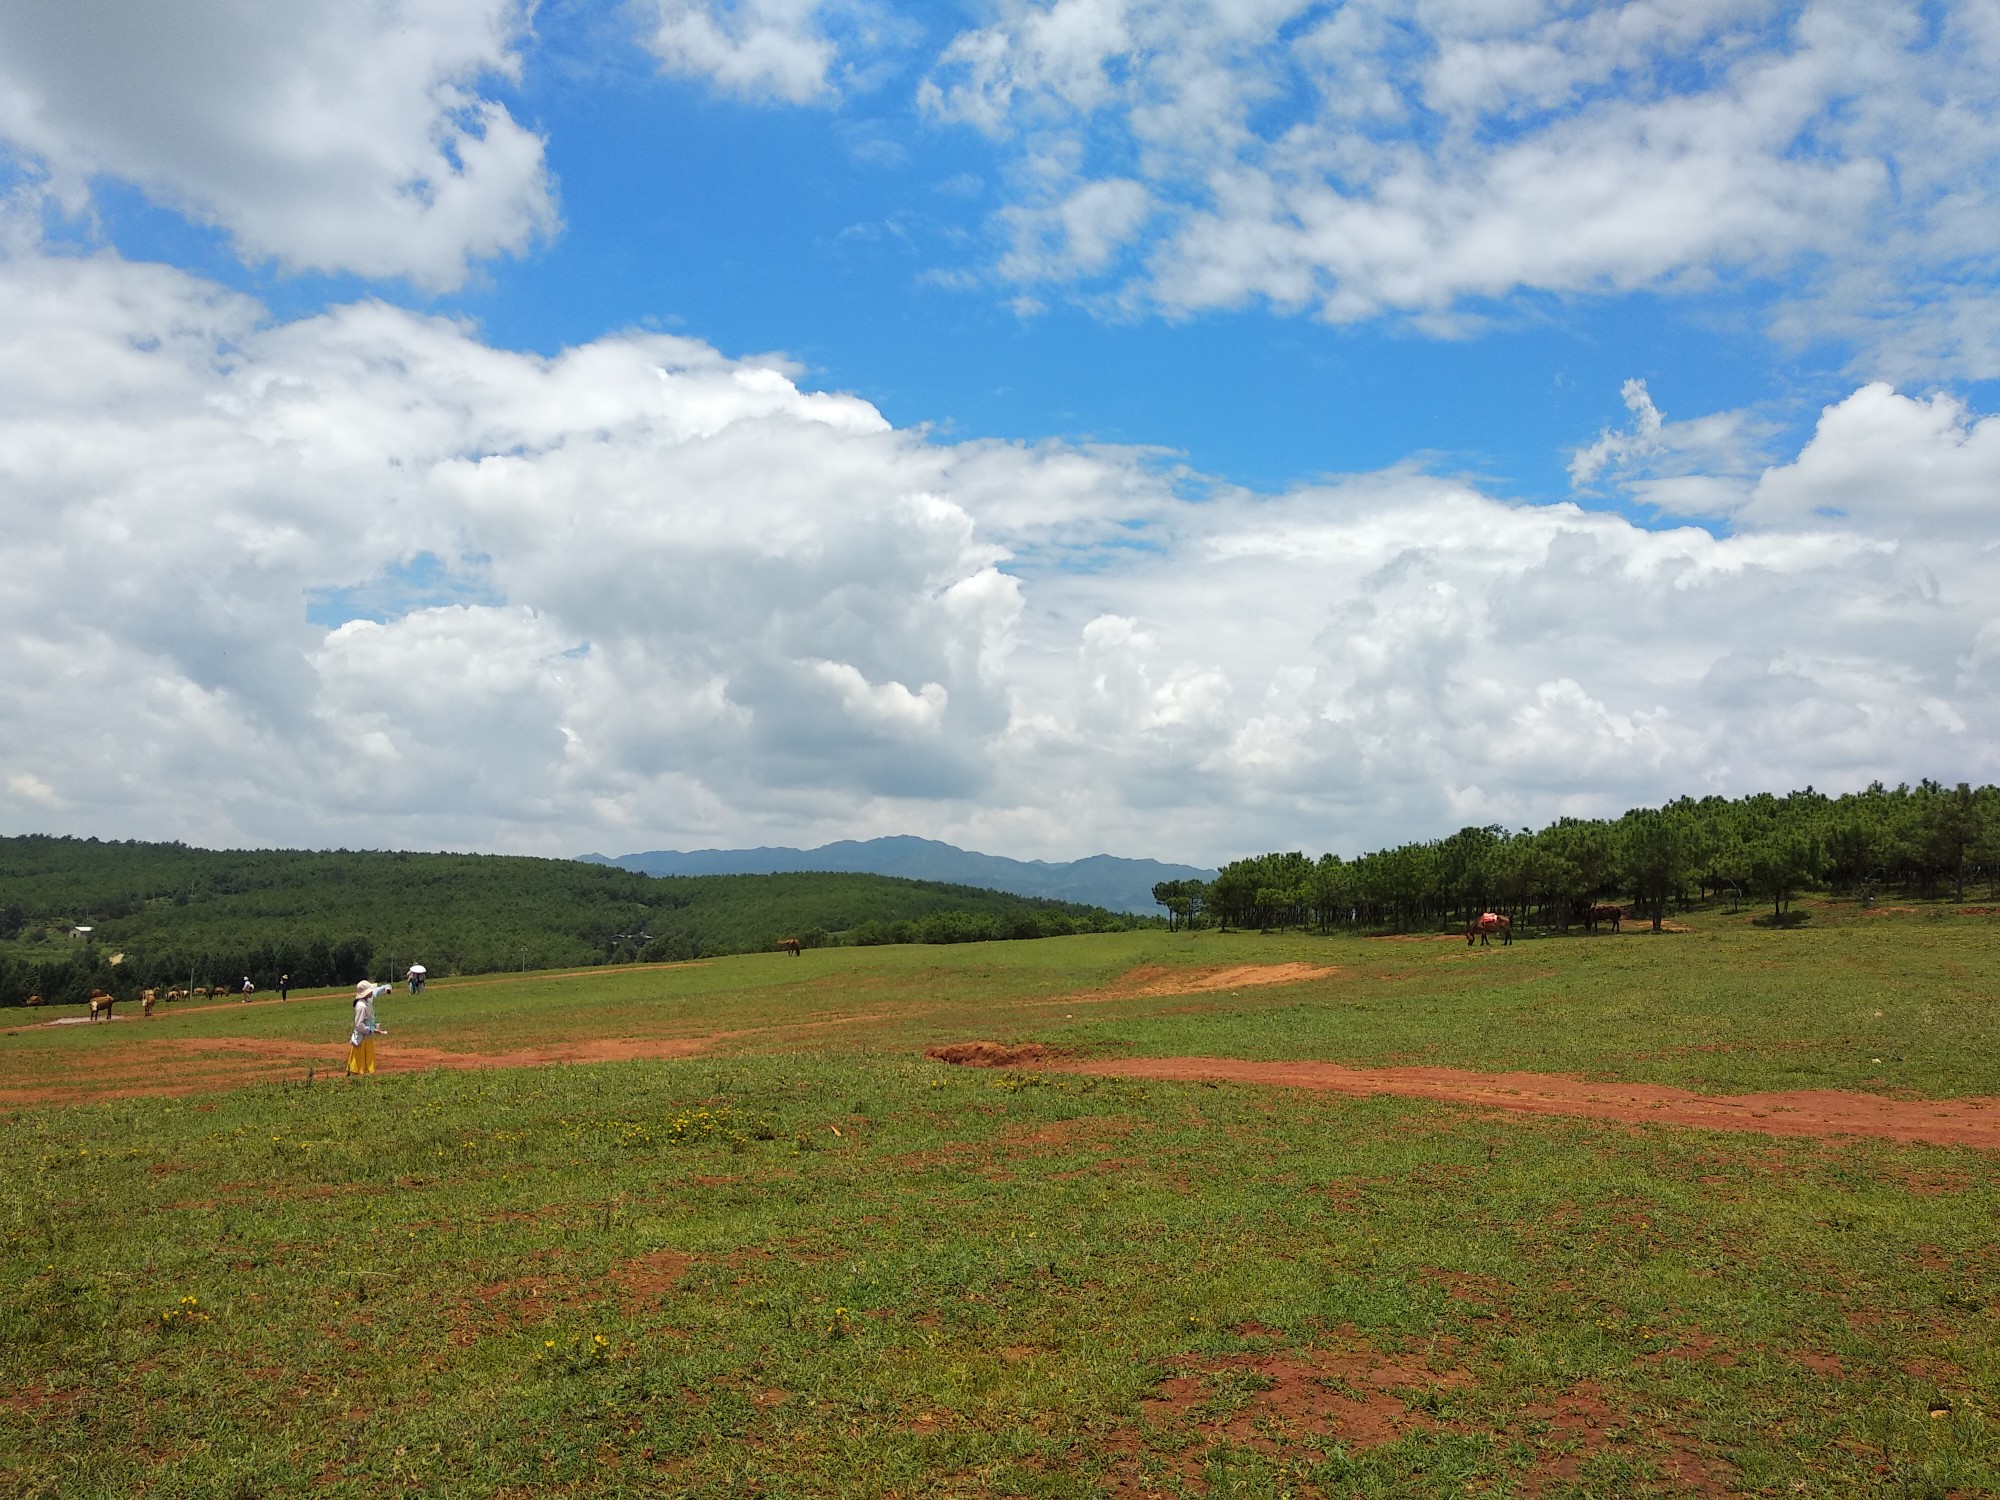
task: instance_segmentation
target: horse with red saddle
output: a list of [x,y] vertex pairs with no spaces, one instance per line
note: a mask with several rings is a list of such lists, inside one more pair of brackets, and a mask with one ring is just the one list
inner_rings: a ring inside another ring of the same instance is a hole
[[1472,946],[1476,940],[1480,946],[1488,945],[1489,938],[1496,933],[1501,937],[1503,946],[1511,945],[1511,920],[1507,915],[1490,911],[1482,913],[1469,922],[1465,933],[1468,946]]

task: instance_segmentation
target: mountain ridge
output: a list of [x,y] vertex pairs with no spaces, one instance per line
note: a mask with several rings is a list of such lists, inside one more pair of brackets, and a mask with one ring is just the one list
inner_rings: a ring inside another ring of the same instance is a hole
[[751,849],[657,850],[610,856],[594,853],[579,856],[580,862],[609,865],[650,875],[760,874],[811,871],[875,874],[977,886],[1016,894],[1085,903],[1125,912],[1155,913],[1151,886],[1164,880],[1213,878],[1215,871],[1189,865],[1100,854],[1066,862],[1024,861],[967,850],[940,841],[900,834],[862,841],[841,840],[811,849],[769,845]]

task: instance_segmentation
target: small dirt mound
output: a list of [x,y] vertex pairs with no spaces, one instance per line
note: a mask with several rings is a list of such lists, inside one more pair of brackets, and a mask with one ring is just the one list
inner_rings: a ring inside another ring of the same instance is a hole
[[1054,1061],[1069,1055],[1061,1050],[1032,1043],[1010,1046],[988,1041],[978,1041],[944,1045],[928,1049],[925,1056],[955,1066],[1006,1068]]

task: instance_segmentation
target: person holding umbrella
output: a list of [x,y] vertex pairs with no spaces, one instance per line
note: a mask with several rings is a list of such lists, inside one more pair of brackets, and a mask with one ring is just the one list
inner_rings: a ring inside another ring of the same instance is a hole
[[413,996],[424,989],[427,976],[427,968],[421,964],[415,964],[409,967],[406,977],[408,984],[408,993]]
[[377,1022],[374,1009],[375,1000],[391,992],[393,986],[386,984],[378,985],[367,979],[357,982],[354,1006],[354,1022],[350,1037],[350,1048],[347,1070],[350,1075],[372,1075],[375,1071],[374,1037],[388,1034]]

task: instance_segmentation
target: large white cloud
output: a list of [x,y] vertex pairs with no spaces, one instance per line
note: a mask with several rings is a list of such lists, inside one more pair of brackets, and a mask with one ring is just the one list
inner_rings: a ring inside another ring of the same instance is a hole
[[92,177],[120,178],[195,219],[224,229],[248,259],[274,259],[289,269],[403,278],[433,290],[457,287],[473,261],[523,249],[556,222],[541,140],[479,89],[483,80],[517,72],[516,45],[526,25],[526,0],[177,0],[173,5],[67,0],[61,4],[0,5],[0,136],[73,210],[83,206]]
[[1897,366],[2000,372],[1993,317],[1927,316],[1927,308],[1989,304],[1999,219],[1991,186],[2000,163],[2000,28],[1985,0],[1634,0],[1601,6],[1530,0],[1501,5],[1409,0],[1000,0],[996,19],[951,41],[920,90],[931,115],[986,131],[1014,151],[1016,202],[1000,216],[1002,276],[1021,282],[1077,283],[1174,313],[1260,301],[1342,322],[1394,314],[1445,325],[1486,300],[1527,292],[1586,293],[1711,285],[1718,276],[1774,280],[1794,292],[1784,322],[1801,337],[1834,330],[1892,350]]
[[1609,811],[1682,792],[1998,774],[2000,422],[1872,386],[1833,406],[1795,460],[1742,480],[1733,535],[1640,528],[1613,514],[1498,502],[1461,483],[1402,469],[1267,497],[1200,483],[1157,452],[938,441],[891,428],[865,401],[802,389],[792,371],[662,335],[612,335],[549,359],[490,348],[462,326],[367,302],[293,323],[176,270],[22,248],[0,262],[0,623],[0,821],[9,827],[222,841],[460,846],[540,851],[798,841],[914,830],[1010,853],[1061,856],[1104,850],[1213,858],[1271,845],[1358,847],[1481,821]]

